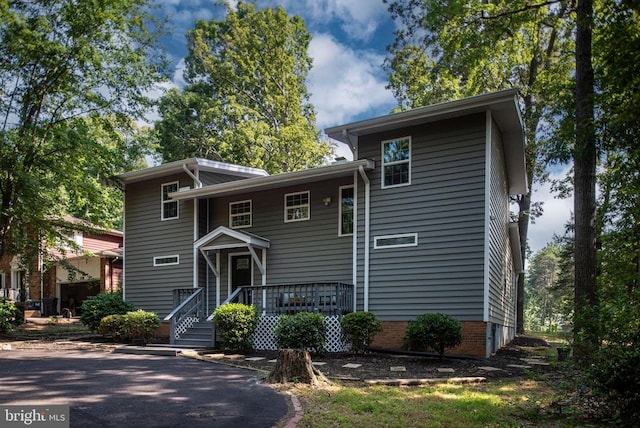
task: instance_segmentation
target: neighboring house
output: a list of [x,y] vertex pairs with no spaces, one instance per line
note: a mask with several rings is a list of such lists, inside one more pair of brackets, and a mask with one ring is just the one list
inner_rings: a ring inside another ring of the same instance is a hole
[[[255,304],[262,317],[254,342],[257,347],[273,348],[272,329],[279,315],[304,310],[324,313],[332,330],[336,330],[340,316],[350,311],[372,311],[384,323],[384,331],[377,335],[373,347],[398,349],[408,321],[425,312],[444,312],[463,322],[464,343],[453,352],[487,357],[515,336],[515,275],[522,271],[517,226],[510,222],[510,196],[527,192],[523,131],[516,92],[511,90],[434,105],[325,130],[328,136],[351,146],[355,160],[274,176],[257,169],[198,159],[189,159],[124,174],[121,178],[125,186],[125,299],[172,321],[172,341],[184,337],[218,306],[229,300]],[[334,338],[328,349],[340,349],[339,339]]]
[[45,316],[61,314],[64,309],[69,309],[71,315],[78,315],[82,303],[86,298],[105,291],[112,292],[120,289],[122,278],[123,235],[121,231],[107,230],[96,232],[87,232],[87,230],[100,230],[94,226],[72,217],[64,217],[66,223],[83,224],[82,230],[75,230],[71,238],[76,247],[69,245],[65,248],[48,251],[46,266],[50,266],[43,272],[37,268],[31,273],[21,264],[19,257],[14,257],[4,266],[0,266],[0,296],[16,301],[26,301],[27,316]]

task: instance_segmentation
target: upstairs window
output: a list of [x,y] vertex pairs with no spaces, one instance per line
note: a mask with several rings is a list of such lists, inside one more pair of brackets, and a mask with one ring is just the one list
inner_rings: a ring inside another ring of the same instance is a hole
[[309,220],[310,216],[309,191],[302,192],[287,194],[285,196],[285,213],[284,222],[291,222]]
[[382,141],[382,172],[383,170],[382,188],[401,186],[410,184],[411,156],[411,137],[405,137],[397,139]]
[[246,201],[232,202],[229,206],[229,211],[230,215],[229,224],[232,229],[239,228],[248,227],[252,226],[252,203],[250,199]]
[[162,189],[161,193],[162,198],[161,213],[161,220],[177,219],[179,215],[178,208],[178,201],[171,200],[168,195],[170,193],[178,191],[179,182],[168,183],[162,184]]
[[339,234],[340,236],[353,234],[354,218],[354,186],[345,186],[340,188],[339,225]]

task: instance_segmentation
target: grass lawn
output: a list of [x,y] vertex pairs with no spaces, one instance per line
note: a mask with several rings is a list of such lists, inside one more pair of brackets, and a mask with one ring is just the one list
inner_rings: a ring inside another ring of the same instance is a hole
[[300,386],[295,387],[293,391],[299,397],[304,409],[304,416],[298,426],[303,427],[496,427],[549,426],[564,427],[585,426],[584,422],[567,413],[562,414],[552,408],[551,403],[560,399],[563,393],[561,387],[548,382],[537,380],[509,379],[480,384],[445,384],[420,387],[398,387],[337,384],[316,389]]

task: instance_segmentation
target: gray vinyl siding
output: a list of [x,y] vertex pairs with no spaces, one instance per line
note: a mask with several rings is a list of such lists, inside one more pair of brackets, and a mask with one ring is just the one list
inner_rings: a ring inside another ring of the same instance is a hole
[[505,161],[502,141],[499,129],[493,124],[492,129],[491,164],[490,218],[489,283],[489,321],[504,326],[514,326],[513,287],[513,266],[510,249],[508,228],[510,219],[508,190],[508,186],[505,169]]
[[[193,201],[179,201],[179,219],[161,221],[160,215],[161,199],[161,184],[179,180],[180,186],[193,186],[193,181],[184,174],[180,174],[156,180],[127,184],[125,191],[125,267],[126,271],[125,282],[125,299],[133,304],[138,308],[157,313],[162,318],[172,310],[173,302],[172,290],[178,288],[192,288],[193,282]],[[179,255],[179,264],[168,266],[153,266],[153,257]]]
[[[359,140],[359,158],[376,159],[376,169],[367,173],[371,181],[371,221],[369,309],[383,320],[409,320],[427,312],[443,312],[462,320],[482,321],[484,302],[484,272],[485,128],[484,113],[447,121],[364,137]],[[380,161],[382,140],[411,136],[411,185],[382,189]],[[373,249],[375,236],[401,234],[418,232],[418,246],[402,248]],[[362,264],[364,237],[359,235],[358,308],[362,308],[363,275]],[[360,203],[358,214],[360,235],[364,229],[364,206]],[[360,198],[364,187],[359,185]]]
[[[267,284],[289,284],[315,282],[352,282],[352,236],[338,236],[339,187],[352,184],[353,180],[351,176],[342,178],[249,194],[239,194],[232,197],[215,198],[210,200],[210,231],[219,226],[229,227],[229,203],[246,200],[252,200],[252,226],[236,229],[240,232],[254,234],[270,241],[270,247],[267,251]],[[310,201],[310,220],[284,223],[284,204],[285,194],[309,191]],[[248,252],[247,248],[233,248],[221,251],[221,298],[223,302],[227,295],[228,273],[228,254]],[[211,302],[215,302],[215,278],[211,274],[209,286]],[[254,265],[253,285],[261,284],[262,279],[259,269]],[[226,237],[220,237],[215,244],[226,244],[234,241]],[[331,197],[331,203],[325,207],[323,200],[327,196]]]
[[229,174],[215,173],[203,171],[199,173],[199,178],[203,185],[205,186],[238,180],[243,178],[235,176]]

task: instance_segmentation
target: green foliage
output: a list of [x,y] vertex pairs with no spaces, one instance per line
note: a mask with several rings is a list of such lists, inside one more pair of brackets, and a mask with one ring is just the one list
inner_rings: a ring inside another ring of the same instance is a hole
[[5,334],[12,331],[16,327],[20,325],[24,322],[23,314],[19,307],[15,303],[4,300],[0,300],[0,334]]
[[159,152],[165,162],[196,156],[262,168],[271,173],[292,171],[321,164],[330,151],[327,142],[321,142],[315,124],[315,115],[305,83],[312,61],[307,53],[310,37],[302,19],[296,16],[290,17],[282,7],[257,10],[255,5],[240,1],[235,8],[225,4],[224,20],[196,21],[195,28],[187,33],[189,52],[187,59],[185,79],[188,84],[183,92],[172,90],[161,101],[159,111],[162,118],[155,127],[159,141]]
[[351,344],[351,351],[357,354],[364,353],[368,348],[376,333],[382,332],[382,323],[372,312],[353,312],[344,316],[340,321],[342,340]]
[[304,349],[319,353],[323,351],[326,338],[326,321],[321,313],[300,312],[294,315],[284,315],[280,316],[274,331],[276,346],[279,348]]
[[615,422],[624,426],[635,426],[640,418],[640,334],[637,329],[632,335],[628,336],[626,341],[607,344],[601,349],[588,370],[588,379],[602,405],[599,409],[599,417],[606,420]]
[[124,314],[115,314],[113,315],[108,315],[102,318],[100,321],[98,329],[98,333],[105,335],[111,335],[114,341],[118,342],[123,341],[122,334],[124,322]]
[[220,339],[222,348],[226,350],[246,350],[252,348],[251,337],[255,331],[258,320],[256,308],[251,305],[247,305],[239,303],[230,303],[221,306],[216,309],[214,313],[213,321],[220,330]]
[[98,332],[102,334],[110,334],[115,341],[129,342],[144,341],[145,343],[153,339],[156,330],[160,325],[160,320],[156,314],[142,310],[128,312],[124,314],[109,315],[102,318],[99,325]]
[[136,309],[131,303],[124,301],[121,295],[114,293],[102,293],[95,296],[90,297],[84,300],[81,307],[81,320],[83,324],[91,330],[97,332],[99,328],[101,320],[108,315],[125,314]]
[[133,119],[140,116],[150,103],[145,94],[160,78],[161,57],[155,50],[156,35],[146,29],[151,17],[145,13],[147,0],[108,0],[97,2],[88,0],[34,1],[5,2],[0,18],[0,77],[3,89],[0,93],[0,231],[0,256],[20,254],[27,265],[35,264],[42,237],[51,248],[66,243],[65,231],[50,223],[49,219],[71,213],[105,227],[114,227],[120,223],[122,195],[115,184],[115,174],[131,168],[141,159],[141,148]]
[[458,321],[445,314],[439,313],[429,313],[418,316],[415,320],[409,321],[407,326],[406,333],[403,339],[403,345],[406,349],[420,351],[433,350],[439,353],[441,359],[444,355],[445,349],[457,346],[462,343],[462,324]]

